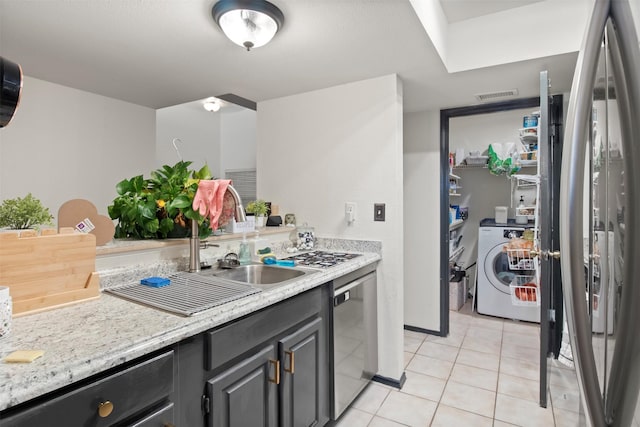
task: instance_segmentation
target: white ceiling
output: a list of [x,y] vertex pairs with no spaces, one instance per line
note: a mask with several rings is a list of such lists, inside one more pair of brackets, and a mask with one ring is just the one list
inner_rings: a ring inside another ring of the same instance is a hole
[[[573,52],[449,74],[408,0],[272,0],[285,14],[285,25],[269,45],[248,52],[230,42],[215,25],[210,15],[214,0],[0,0],[0,56],[21,64],[25,75],[154,108],[159,108],[231,92],[256,102],[393,73],[398,73],[404,83],[404,111],[417,111],[475,104],[474,94],[517,88],[524,97],[538,94],[538,72],[545,69],[550,71],[553,92],[569,91],[577,54]],[[442,0],[447,21],[456,22],[530,4],[536,0]]]
[[502,11],[522,7],[545,0],[440,0],[441,5],[444,12],[449,23],[453,23],[491,14]]

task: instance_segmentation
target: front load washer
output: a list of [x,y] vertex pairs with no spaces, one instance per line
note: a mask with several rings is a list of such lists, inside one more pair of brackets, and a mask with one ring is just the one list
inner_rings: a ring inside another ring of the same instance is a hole
[[507,254],[503,249],[511,237],[521,237],[524,230],[531,226],[518,224],[510,219],[508,224],[497,225],[493,219],[485,219],[480,222],[478,242],[477,281],[477,291],[476,300],[478,313],[505,318],[536,322],[540,322],[540,307],[534,305],[528,306],[514,305],[511,301],[510,285],[516,276],[523,272],[510,269]]

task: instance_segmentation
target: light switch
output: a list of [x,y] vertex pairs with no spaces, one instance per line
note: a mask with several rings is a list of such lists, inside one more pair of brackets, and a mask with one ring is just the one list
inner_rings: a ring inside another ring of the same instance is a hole
[[374,221],[385,221],[385,204],[383,203],[378,203],[374,204]]

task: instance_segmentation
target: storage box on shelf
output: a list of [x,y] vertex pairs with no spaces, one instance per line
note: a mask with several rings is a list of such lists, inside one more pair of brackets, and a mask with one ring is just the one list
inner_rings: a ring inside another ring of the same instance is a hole
[[535,217],[535,206],[526,206],[522,207],[517,207],[515,208],[516,212],[516,217],[526,217],[527,220],[533,220]]
[[231,233],[238,233],[254,231],[256,227],[255,226],[255,216],[247,216],[246,221],[242,222],[236,222],[234,218],[231,218],[227,227]]
[[465,162],[467,166],[474,166],[479,167],[486,166],[488,160],[488,156],[469,156],[465,158]]

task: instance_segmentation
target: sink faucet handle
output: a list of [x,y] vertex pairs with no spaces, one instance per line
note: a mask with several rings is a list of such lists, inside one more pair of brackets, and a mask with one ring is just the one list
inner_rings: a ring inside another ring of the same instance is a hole
[[201,249],[206,249],[210,247],[220,247],[220,245],[215,243],[212,243],[208,241],[201,241],[200,246]]

